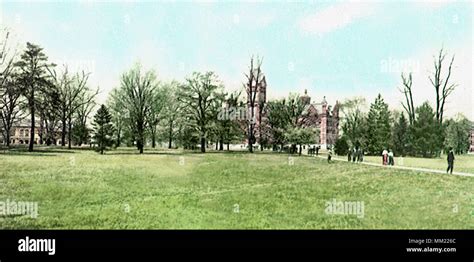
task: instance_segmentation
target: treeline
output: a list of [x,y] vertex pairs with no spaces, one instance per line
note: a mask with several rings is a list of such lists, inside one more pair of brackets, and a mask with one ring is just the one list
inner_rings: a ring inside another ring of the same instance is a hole
[[[254,144],[258,143],[261,150],[265,148],[282,149],[287,144],[292,144],[290,152],[296,153],[298,144],[300,154],[302,145],[315,143],[317,131],[311,128],[304,128],[298,120],[303,110],[303,105],[297,95],[292,95],[287,99],[277,100],[263,103],[259,91],[263,78],[260,60],[251,59],[245,85],[246,97],[239,92],[224,92],[224,87],[215,72],[194,72],[181,83],[176,81],[164,82],[159,80],[154,70],[145,71],[138,63],[122,75],[120,85],[111,91],[107,103],[97,114],[94,121],[95,139],[101,151],[111,147],[135,146],[141,154],[147,144],[154,148],[159,143],[165,143],[168,148],[200,149],[204,153],[211,143],[215,145],[215,150],[229,150],[230,144],[241,144],[246,141],[250,152],[254,151]],[[257,111],[268,116],[264,120]],[[111,127],[104,128],[107,124]]]
[[0,105],[0,117],[1,123],[0,127],[5,145],[10,147],[12,128],[21,121],[26,120],[29,125],[28,150],[32,152],[36,139],[36,130],[38,130],[39,144],[51,145],[57,143],[59,138],[62,146],[68,145],[70,149],[73,143],[79,145],[90,142],[90,131],[87,126],[87,120],[95,105],[95,99],[99,90],[92,90],[88,85],[89,72],[69,72],[67,66],[59,69],[57,65],[49,61],[42,47],[28,42],[25,49],[20,52],[9,43],[9,32],[3,30],[0,45],[0,92],[1,96]]
[[390,112],[380,93],[371,106],[367,114],[364,109],[366,101],[362,98],[357,98],[346,100],[342,107],[344,118],[342,126],[342,136],[336,141],[336,153],[342,155],[347,154],[350,148],[359,148],[372,155],[380,155],[384,149],[392,149],[396,155],[404,156],[406,155],[427,157],[438,156],[444,151],[448,151],[451,147],[458,154],[467,153],[469,146],[469,137],[472,124],[464,115],[458,114],[451,119],[444,121],[445,106],[448,98],[458,84],[450,82],[454,59],[454,55],[450,61],[446,71],[441,71],[446,54],[442,48],[435,58],[433,75],[428,76],[435,93],[434,109],[431,105],[430,101],[426,101],[419,106],[415,107],[413,93],[413,82],[411,73],[401,75],[403,86],[400,90],[406,98],[402,103],[404,112]]

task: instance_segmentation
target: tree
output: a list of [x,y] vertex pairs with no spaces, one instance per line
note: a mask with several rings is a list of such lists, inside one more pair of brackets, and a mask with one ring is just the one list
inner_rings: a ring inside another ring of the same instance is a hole
[[349,150],[349,145],[346,137],[344,135],[340,137],[336,140],[334,147],[335,147],[335,153],[338,155],[346,155]]
[[263,61],[257,58],[256,64],[254,66],[254,59],[252,56],[249,71],[249,72],[245,74],[246,78],[245,89],[247,93],[247,105],[249,110],[249,117],[247,127],[248,131],[247,138],[249,145],[249,151],[253,154],[253,145],[255,142],[255,123],[254,119],[256,119],[255,112],[256,107],[259,107],[258,101],[260,101],[260,97],[257,101],[257,96],[264,81],[264,76],[261,67]]
[[2,81],[5,89],[4,93],[1,97],[0,102],[1,108],[0,112],[1,128],[5,143],[8,148],[10,145],[10,136],[12,127],[15,122],[22,118],[22,112],[20,106],[21,100],[20,95],[20,91],[17,86],[13,79],[9,77],[9,79],[5,81]]
[[73,125],[71,133],[76,145],[82,146],[80,145],[89,143],[90,131],[87,125],[87,121],[89,118],[89,116],[96,104],[93,101],[89,103],[81,103],[80,102],[81,106],[77,108],[76,112],[75,112]]
[[280,145],[280,148],[283,149],[284,145],[287,141],[285,139],[285,133],[287,128],[290,124],[290,118],[288,113],[285,99],[269,101],[267,105],[267,109],[268,115],[267,115],[270,132],[271,142],[273,145],[273,150],[276,150],[277,145]]
[[168,142],[168,148],[171,149],[173,140],[175,136],[176,130],[175,130],[178,123],[181,120],[182,110],[183,112],[182,105],[178,99],[177,93],[178,91],[179,83],[173,80],[172,82],[164,84],[162,92],[164,99],[163,112],[164,124],[163,124],[166,128],[166,134]]
[[163,116],[163,109],[165,102],[162,90],[157,86],[153,91],[151,95],[152,95],[150,102],[150,105],[148,113],[146,115],[148,126],[148,127],[152,142],[152,148],[156,147],[157,132],[157,128],[160,121]]
[[451,147],[456,154],[462,154],[467,152],[469,148],[470,142],[469,144],[469,139],[471,128],[471,123],[463,114],[457,114],[453,119],[448,119],[445,123],[446,128],[445,129],[445,135],[444,148],[447,152]]
[[72,136],[73,118],[81,107],[89,108],[94,106],[94,100],[100,90],[98,89],[94,92],[90,90],[87,84],[90,74],[83,71],[80,73],[76,73],[74,76],[70,77],[66,66],[59,78],[55,70],[50,70],[50,73],[59,91],[59,109],[62,126],[61,139],[61,145],[65,147],[65,138],[67,133],[68,139],[68,148],[71,149],[72,141]]
[[365,146],[366,122],[366,115],[364,112],[364,110],[366,103],[365,99],[361,97],[356,97],[346,100],[341,106],[341,110],[343,114],[342,120],[342,124],[341,128],[348,141],[352,146],[361,145]]
[[122,101],[124,113],[128,114],[129,124],[130,129],[134,137],[135,142],[140,154],[144,153],[143,152],[146,139],[145,138],[146,130],[150,124],[147,115],[151,112],[155,91],[157,87],[157,78],[155,72],[152,70],[143,73],[140,65],[136,64],[133,68],[123,74],[121,78],[121,83],[117,93]]
[[9,31],[5,29],[1,32],[0,53],[0,97],[1,95],[0,104],[0,128],[7,148],[10,144],[10,134],[13,124],[22,117],[22,113],[20,109],[21,100],[20,96],[21,94],[15,74],[15,69],[14,65],[17,57],[16,54],[16,49],[13,49],[9,42]]
[[454,90],[457,85],[456,83],[448,83],[451,76],[452,68],[455,56],[453,55],[449,64],[447,75],[444,79],[441,75],[442,73],[442,65],[445,58],[446,54],[442,48],[439,53],[437,58],[435,58],[434,65],[435,70],[432,76],[429,76],[429,79],[435,90],[436,100],[435,99],[436,120],[441,126],[443,122],[444,108],[447,99]]
[[214,72],[207,72],[203,74],[202,73],[194,72],[190,77],[186,79],[186,84],[180,86],[178,98],[181,103],[183,103],[183,111],[191,122],[190,124],[195,130],[199,132],[201,151],[204,154],[206,150],[206,141],[210,125],[215,118],[214,109],[218,107],[216,104],[222,95],[222,85],[217,76]]
[[101,106],[95,115],[93,124],[94,128],[94,138],[97,145],[97,152],[98,150],[102,155],[106,149],[112,145],[113,141],[112,137],[113,135],[113,126],[111,122],[112,117],[105,105],[101,105]]
[[401,113],[399,117],[397,122],[394,123],[392,135],[392,146],[395,153],[395,154],[403,156],[404,155],[410,151],[409,127],[406,119],[404,113]]
[[44,88],[51,85],[49,78],[46,72],[48,68],[54,66],[53,64],[47,64],[48,57],[43,53],[43,49],[37,45],[28,42],[26,49],[21,56],[19,61],[14,64],[20,71],[19,79],[22,90],[22,95],[26,98],[31,118],[30,137],[28,151],[33,151],[33,146],[34,142],[36,125],[35,124],[35,113],[37,97],[37,94],[43,92]]
[[127,117],[127,111],[125,107],[121,98],[120,89],[114,89],[109,93],[109,97],[107,103],[110,112],[112,116],[112,122],[114,127],[115,135],[115,146],[120,147],[122,142],[124,129],[128,126],[125,124],[131,121]]
[[410,125],[412,125],[415,119],[415,110],[413,101],[412,86],[412,73],[410,72],[407,78],[402,72],[401,76],[404,88],[399,90],[404,94],[406,100],[405,104],[402,102],[403,107],[407,113],[409,120]]
[[[317,133],[314,129],[310,128],[298,127],[292,127],[288,129],[289,130],[285,133],[286,139],[287,141],[296,147],[297,146],[299,146],[299,150],[298,154],[301,155],[302,151],[302,145],[306,145],[315,143]],[[291,153],[295,153],[295,151],[293,148]]]
[[385,103],[380,93],[375,100],[375,102],[371,104],[369,112],[367,118],[367,130],[366,134],[367,146],[367,151],[371,154],[378,155],[383,149],[388,147],[389,143],[391,142],[390,117],[390,112],[388,109],[388,104]]
[[56,144],[56,136],[59,120],[60,98],[59,100],[60,95],[59,90],[55,84],[50,85],[50,86],[37,96],[38,101],[36,104],[36,110],[40,118],[39,129],[38,136],[39,134],[39,143],[43,144],[45,141],[47,145]]
[[428,157],[433,155],[437,149],[437,146],[439,137],[437,134],[439,127],[435,117],[435,113],[432,108],[427,101],[420,106],[416,108],[416,119],[412,127],[413,140],[414,148],[416,152],[424,157]]

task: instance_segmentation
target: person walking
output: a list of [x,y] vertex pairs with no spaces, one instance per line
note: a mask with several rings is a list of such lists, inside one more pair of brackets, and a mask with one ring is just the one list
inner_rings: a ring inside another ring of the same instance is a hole
[[394,165],[394,155],[392,150],[390,149],[388,153],[388,164],[392,166]]
[[328,151],[328,155],[327,160],[329,164],[331,162],[332,154],[332,150],[330,147]]
[[447,173],[449,172],[451,175],[453,171],[454,161],[455,159],[453,149],[451,146],[449,149],[448,157],[447,155],[447,160],[448,164]]
[[382,163],[383,165],[387,165],[387,160],[388,152],[385,148],[382,153]]

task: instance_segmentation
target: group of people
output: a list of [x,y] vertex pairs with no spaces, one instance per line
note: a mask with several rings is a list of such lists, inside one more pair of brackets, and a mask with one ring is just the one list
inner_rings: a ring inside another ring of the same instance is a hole
[[[364,151],[360,148],[358,147],[354,147],[356,148],[349,149],[348,152],[348,161],[351,162],[362,162],[363,160],[364,155]],[[394,166],[394,154],[392,150],[390,149],[387,151],[385,148],[382,152],[382,163],[383,165],[387,165]],[[450,148],[448,153],[447,156],[448,167],[446,172],[451,174],[453,173],[454,161],[455,159],[454,155],[453,148]],[[327,157],[328,162],[331,162],[332,154],[333,153],[331,148],[329,146],[328,151],[328,159]],[[316,148],[316,155],[319,150],[319,146],[317,147]]]
[[316,156],[319,155],[319,151],[321,147],[319,145],[317,146],[313,146],[308,149],[308,153],[310,156],[314,156],[316,153]]
[[348,160],[350,163],[352,159],[352,162],[363,162],[364,153],[363,149],[362,149],[358,147],[354,147],[354,148],[348,150]]
[[394,155],[392,150],[390,149],[387,151],[385,148],[382,152],[382,164],[384,165],[388,165],[393,166],[394,164]]

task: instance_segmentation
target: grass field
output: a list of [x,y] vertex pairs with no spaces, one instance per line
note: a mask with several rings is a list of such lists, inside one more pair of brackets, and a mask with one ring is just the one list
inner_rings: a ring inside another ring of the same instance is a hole
[[[185,229],[242,229],[246,228],[267,229],[410,229],[474,229],[474,178],[397,170],[340,162],[327,163],[324,159],[303,156],[290,159],[284,154],[258,153],[183,153],[179,151],[148,151],[139,156],[134,149],[123,149],[102,155],[86,150],[39,149],[40,152],[0,151],[0,200],[38,201],[39,214],[36,219],[25,216],[0,216],[0,228],[57,229],[146,229],[150,228]],[[354,215],[332,215],[325,212],[327,202],[333,199],[340,201],[360,201],[364,203],[364,215],[361,219]],[[458,159],[459,167],[472,172],[473,156]],[[426,165],[444,167],[441,160],[427,161]]]

